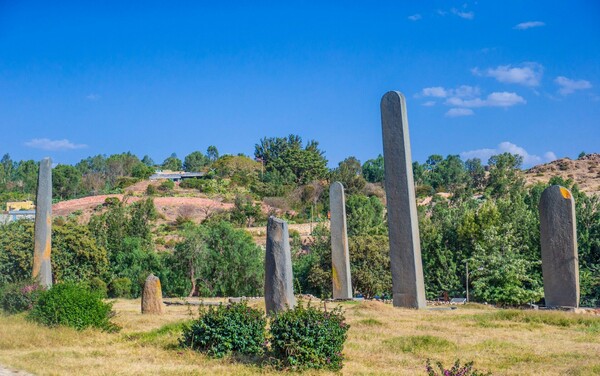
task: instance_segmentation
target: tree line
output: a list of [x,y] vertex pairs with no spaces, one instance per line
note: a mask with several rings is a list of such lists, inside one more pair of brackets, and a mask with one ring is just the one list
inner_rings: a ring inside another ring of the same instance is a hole
[[[107,283],[120,278],[132,280],[131,294],[139,293],[137,283],[151,271],[160,276],[167,295],[259,295],[262,289],[262,252],[242,228],[265,223],[267,214],[261,209],[260,202],[266,203],[290,222],[325,220],[329,207],[328,187],[332,181],[341,181],[345,188],[352,275],[355,293],[370,297],[387,297],[391,290],[384,187],[384,161],[381,155],[362,163],[355,157],[348,157],[329,170],[325,154],[316,141],[303,142],[298,135],[291,136],[263,138],[255,146],[254,156],[220,155],[213,146],[205,153],[193,152],[181,161],[173,154],[158,166],[147,156],[140,159],[129,153],[88,158],[71,167],[80,173],[79,188],[95,186],[98,193],[118,189],[127,183],[145,178],[157,168],[203,171],[208,179],[182,181],[180,187],[222,197],[235,203],[230,212],[211,213],[203,223],[195,224],[183,214],[173,224],[157,226],[157,214],[151,199],[130,204],[111,199],[84,224],[74,218],[57,219],[56,231],[75,236],[88,251],[77,253],[74,246],[64,247],[67,257],[83,257],[79,273],[57,271],[58,279],[84,279],[94,274]],[[505,153],[493,156],[485,164],[477,158],[462,161],[457,155],[432,155],[423,163],[413,162],[427,298],[434,299],[444,295],[464,296],[468,287],[472,300],[505,305],[516,305],[539,301],[543,297],[538,205],[541,192],[550,184],[559,184],[571,189],[576,203],[582,305],[600,305],[600,197],[581,192],[573,181],[554,177],[546,184],[525,185],[521,169],[522,157]],[[317,225],[308,244],[292,231],[295,286],[297,291],[326,297],[331,295],[331,259],[328,230]],[[1,283],[25,278],[29,273],[31,230],[25,222],[1,227],[0,255]],[[10,179],[3,178],[3,193],[35,188],[36,164],[32,161],[14,163],[6,156],[2,160],[3,171],[10,171]],[[150,194],[172,194],[172,186]],[[69,181],[58,177],[56,191]],[[166,250],[157,253],[157,245]]]

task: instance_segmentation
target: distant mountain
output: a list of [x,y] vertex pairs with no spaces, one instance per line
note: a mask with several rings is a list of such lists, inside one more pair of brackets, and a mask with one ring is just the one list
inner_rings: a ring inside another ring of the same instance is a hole
[[569,158],[562,158],[549,163],[535,166],[525,171],[524,175],[528,184],[533,184],[538,182],[547,183],[551,177],[559,176],[565,179],[571,179],[578,184],[580,190],[588,193],[600,194],[600,154],[596,153],[588,154],[576,160],[572,160]]

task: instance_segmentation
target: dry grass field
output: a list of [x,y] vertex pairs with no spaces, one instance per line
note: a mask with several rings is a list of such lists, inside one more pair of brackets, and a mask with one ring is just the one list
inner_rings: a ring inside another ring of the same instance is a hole
[[[491,372],[495,375],[600,375],[600,316],[558,312],[502,310],[480,305],[467,305],[454,310],[426,310],[418,311],[395,308],[379,302],[350,302],[342,304],[351,327],[344,351],[346,359],[342,374],[361,375],[425,375],[424,365],[427,358],[440,361],[449,366],[458,358],[465,362],[473,360],[477,369]],[[241,375],[282,373],[272,368],[248,364],[232,359],[215,360],[191,351],[179,349],[177,343],[182,323],[197,315],[197,307],[168,306],[163,316],[141,316],[139,300],[117,300],[114,305],[117,314],[115,321],[124,328],[118,333],[105,333],[93,330],[79,332],[66,328],[50,329],[28,322],[23,315],[11,316],[0,316],[0,364],[40,375],[207,375],[212,374]],[[329,374],[314,371],[305,374]],[[250,305],[263,305],[260,300]]]

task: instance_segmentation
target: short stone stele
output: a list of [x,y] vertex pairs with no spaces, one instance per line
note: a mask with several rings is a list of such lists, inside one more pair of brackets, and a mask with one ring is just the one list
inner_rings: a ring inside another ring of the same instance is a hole
[[147,278],[144,285],[142,296],[141,308],[142,314],[163,314],[163,304],[162,297],[161,284],[159,278],[151,274]]
[[288,224],[284,221],[272,216],[268,218],[267,231],[267,239],[265,259],[265,302],[267,314],[284,310],[295,306],[295,299],[293,291],[293,280],[291,254],[289,239]]
[[543,191],[539,205],[540,221],[542,262],[545,302],[547,307],[578,307],[580,295],[579,282],[579,273],[576,230],[575,203],[571,193],[568,189],[554,184]]

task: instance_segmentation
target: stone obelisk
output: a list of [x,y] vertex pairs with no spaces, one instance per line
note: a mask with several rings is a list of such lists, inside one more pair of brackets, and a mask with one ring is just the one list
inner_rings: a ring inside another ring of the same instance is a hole
[[579,282],[579,273],[576,228],[575,203],[571,192],[567,189],[556,184],[545,189],[541,196],[539,207],[542,263],[545,303],[547,307],[578,307],[580,295]]
[[384,157],[385,187],[386,191],[392,283],[393,303],[394,307],[422,308],[426,306],[417,213],[409,136],[408,123],[405,98],[400,92],[390,91],[383,96],[381,102],[381,111]]
[[348,242],[345,203],[344,186],[339,182],[334,182],[330,187],[330,208],[331,216],[330,227],[331,239],[332,261],[332,272],[333,294],[333,299],[352,299],[352,291]]
[[39,169],[38,184],[36,203],[34,253],[33,270],[32,277],[43,287],[48,288],[52,287],[51,249],[52,211],[52,162],[50,158],[44,158],[40,163]]
[[289,239],[288,223],[278,218],[272,216],[268,218],[267,231],[267,239],[265,259],[265,302],[267,314],[295,307],[295,299],[293,291],[293,277],[291,255]]

